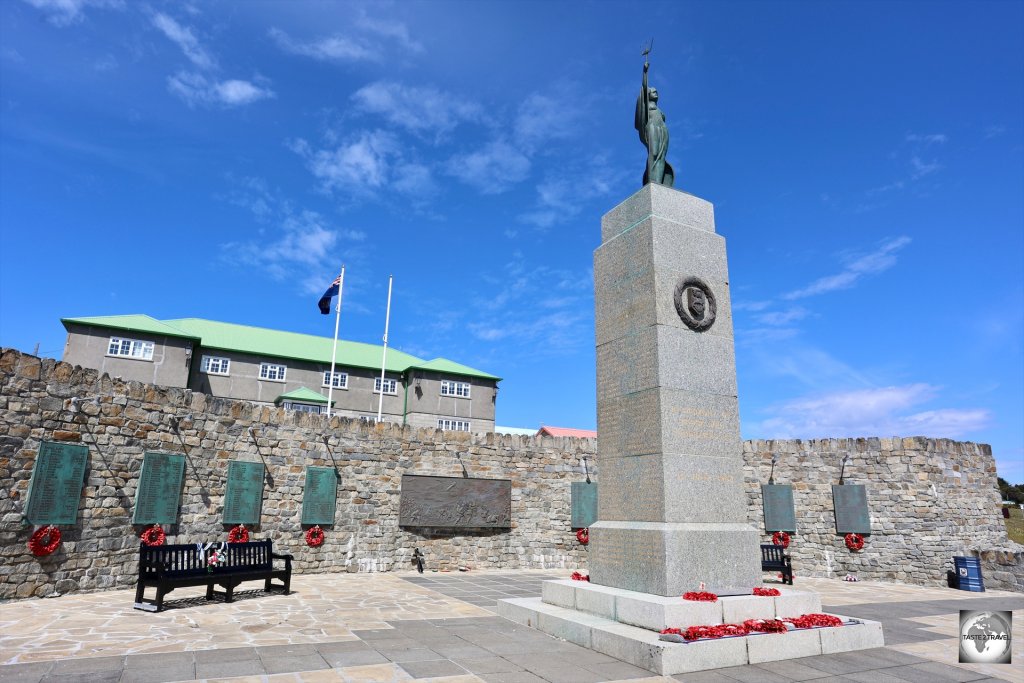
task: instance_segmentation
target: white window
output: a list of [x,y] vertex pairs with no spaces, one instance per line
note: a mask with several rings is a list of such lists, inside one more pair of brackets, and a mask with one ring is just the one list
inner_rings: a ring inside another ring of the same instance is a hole
[[217,375],[228,375],[230,362],[229,358],[207,356],[205,354],[202,358],[201,371],[205,373]]
[[470,384],[467,382],[462,382],[443,380],[441,383],[441,388],[440,392],[442,396],[453,396],[469,398],[470,396]]
[[339,389],[347,389],[348,374],[344,372],[333,372],[333,383],[330,370],[323,373],[323,386],[327,387],[332,386]]
[[108,349],[108,355],[150,360],[152,359],[154,347],[153,342],[138,340],[115,337],[111,337]]
[[323,412],[323,407],[319,405],[298,403],[291,403],[286,407],[288,407],[297,412],[305,412],[319,414]]
[[[397,394],[397,381],[394,379],[383,379],[383,394]],[[376,377],[374,384],[374,393],[381,393],[382,382],[380,377]]]
[[470,431],[470,422],[465,420],[460,420],[452,418],[440,418],[437,422],[438,428],[447,431]]
[[286,369],[285,365],[266,363],[261,363],[259,375],[260,379],[285,382]]

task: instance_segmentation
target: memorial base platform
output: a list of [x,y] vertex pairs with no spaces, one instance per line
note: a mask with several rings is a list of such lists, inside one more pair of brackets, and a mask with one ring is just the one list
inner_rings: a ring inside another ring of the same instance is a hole
[[720,597],[716,602],[685,601],[680,597],[669,598],[571,580],[544,582],[542,597],[500,600],[497,612],[505,618],[662,675],[668,675],[879,647],[884,645],[881,623],[843,618],[844,625],[839,627],[802,629],[776,634],[757,633],[745,636],[684,642],[662,641],[660,631],[668,627],[684,629],[690,626],[740,623],[746,620],[794,617],[822,611],[820,597],[814,592],[783,588],[779,597],[743,596]]

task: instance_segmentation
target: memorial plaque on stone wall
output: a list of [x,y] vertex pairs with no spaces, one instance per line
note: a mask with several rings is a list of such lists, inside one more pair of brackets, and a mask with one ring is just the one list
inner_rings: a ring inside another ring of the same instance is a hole
[[843,534],[850,533],[867,534],[871,533],[869,512],[867,502],[865,485],[833,485],[832,489],[836,528],[837,533]]
[[137,489],[132,523],[137,525],[162,524],[176,524],[185,464],[184,455],[152,452],[146,452]]
[[585,482],[571,482],[571,528],[575,530],[588,527],[597,520],[597,484]]
[[795,509],[792,485],[774,485],[762,484],[761,489],[765,530],[769,532],[783,531],[792,533],[796,532]]
[[83,445],[42,441],[40,445],[31,476],[24,518],[30,523],[36,525],[74,525],[76,521],[88,457],[88,447]]
[[223,523],[255,525],[259,524],[263,493],[264,467],[262,463],[239,461],[229,461],[227,484],[223,510]]
[[302,525],[330,525],[334,524],[339,477],[335,469],[327,467],[310,467],[306,468],[305,486],[303,490],[303,499],[301,521]]
[[511,480],[501,480],[414,475],[402,475],[399,520],[399,526],[440,527],[472,527],[507,528],[511,526]]

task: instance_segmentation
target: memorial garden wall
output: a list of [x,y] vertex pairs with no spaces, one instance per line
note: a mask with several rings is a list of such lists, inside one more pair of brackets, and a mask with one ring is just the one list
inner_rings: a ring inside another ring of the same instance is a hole
[[[385,424],[379,426],[214,398],[187,390],[120,381],[92,370],[3,348],[0,359],[0,600],[134,585],[141,526],[133,524],[136,493],[146,452],[185,455],[181,505],[176,524],[165,525],[169,544],[227,539],[222,515],[230,461],[264,465],[261,523],[251,530],[253,538],[272,538],[276,550],[294,554],[296,573],[410,570],[415,547],[425,552],[427,570],[540,568],[573,570],[587,567],[586,549],[571,530],[570,484],[586,480],[582,458],[597,482],[594,440],[444,432]],[[998,512],[994,463],[988,446],[929,439],[837,439],[817,441],[752,441],[744,444],[750,523],[763,530],[759,483],[766,482],[772,453],[779,453],[774,480],[793,485],[798,529],[791,545],[797,576],[840,576],[854,572],[862,579],[885,579],[932,585],[944,582],[951,556],[981,551],[987,586],[1022,590],[1022,548],[1008,542]],[[402,474],[510,480],[511,520],[509,528],[432,528],[399,526]],[[86,446],[88,457],[76,524],[62,527],[63,543],[51,556],[35,557],[26,546],[33,529],[22,522],[32,470],[43,441]],[[834,531],[830,485],[836,483],[843,454],[850,453],[846,482],[866,485],[873,529],[862,552],[850,553]],[[335,468],[339,477],[334,524],[325,528],[325,544],[315,549],[305,544],[302,510],[307,467]]]

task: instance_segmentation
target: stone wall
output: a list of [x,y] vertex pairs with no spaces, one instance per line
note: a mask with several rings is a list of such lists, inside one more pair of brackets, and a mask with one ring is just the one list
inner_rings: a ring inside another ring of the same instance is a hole
[[[995,463],[989,445],[938,439],[888,438],[758,441],[744,442],[745,476],[750,523],[763,532],[763,542],[770,542],[770,534],[765,533],[760,488],[770,477],[772,455],[778,456],[774,472],[775,484],[792,484],[798,529],[789,548],[796,576],[845,577],[848,573],[863,579],[930,585],[944,585],[954,556],[981,556],[985,587],[1024,591],[1024,547],[1009,541],[1001,515]],[[849,454],[844,474],[845,484],[865,484],[872,531],[861,551],[853,552],[845,547],[844,536],[835,533],[831,486],[839,483],[842,459]]]
[[[413,548],[425,551],[428,568],[586,568],[586,552],[570,530],[570,481],[584,481],[582,456],[597,482],[594,440],[441,432],[387,424],[377,426],[210,397],[199,392],[120,381],[87,369],[2,349],[0,361],[0,599],[130,586],[135,580],[139,528],[130,522],[144,451],[186,453],[185,485],[179,523],[168,530],[168,543],[224,539],[227,531],[220,518],[228,460],[264,461],[268,468],[261,524],[253,537],[272,538],[277,549],[294,554],[297,573],[410,569]],[[779,454],[775,482],[794,484],[798,532],[791,547],[797,576],[859,577],[930,585],[943,584],[953,555],[981,554],[986,587],[1024,591],[1024,548],[1008,542],[1000,515],[994,462],[988,446],[920,438],[801,441],[749,441],[743,447],[750,523],[763,530],[759,484],[767,481],[772,453]],[[512,480],[512,529],[504,530],[403,529],[398,526],[399,487],[402,473],[462,476],[462,464],[470,476]],[[64,543],[53,555],[36,559],[25,546],[33,529],[23,525],[21,515],[35,457],[42,439],[87,444],[90,456],[77,525],[63,529]],[[336,521],[320,549],[306,547],[300,520],[305,465],[336,466],[341,474]],[[834,530],[830,485],[838,481],[840,460],[849,452],[846,482],[867,484],[873,531],[861,553],[850,553]]]
[[[570,482],[585,480],[581,458],[586,455],[593,473],[593,440],[447,432],[385,424],[374,426],[343,418],[297,413],[212,397],[187,390],[126,382],[84,368],[0,349],[0,579],[0,599],[130,586],[136,579],[139,527],[132,527],[131,517],[144,451],[186,453],[185,482],[179,523],[168,530],[168,544],[225,539],[228,527],[219,522],[229,459],[264,462],[268,469],[261,524],[252,537],[273,539],[276,551],[294,554],[296,573],[408,569],[416,546],[424,551],[428,568],[578,568],[586,564],[586,552],[570,529]],[[461,462],[470,476],[512,480],[512,529],[463,529],[457,534],[441,529],[405,529],[398,526],[400,480],[403,473],[463,476]],[[22,524],[22,511],[35,458],[42,439],[87,444],[90,454],[77,525],[62,529],[64,544],[52,555],[37,559],[25,546],[33,529]],[[305,465],[336,466],[340,472],[336,524],[327,531],[324,545],[314,550],[305,544],[300,518]]]

